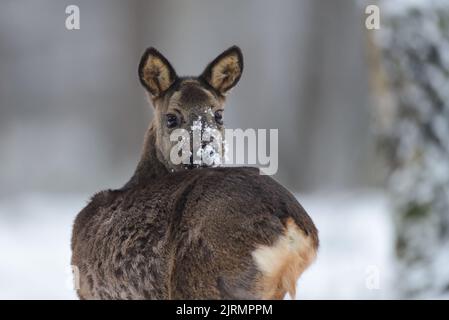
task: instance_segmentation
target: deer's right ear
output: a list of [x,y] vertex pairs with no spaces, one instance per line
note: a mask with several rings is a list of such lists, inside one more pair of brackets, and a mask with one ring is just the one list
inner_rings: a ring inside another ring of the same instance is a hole
[[157,97],[162,95],[175,81],[177,77],[175,71],[166,58],[158,51],[154,48],[150,47],[144,53],[139,64],[139,70],[138,70],[140,82],[148,91],[152,97]]

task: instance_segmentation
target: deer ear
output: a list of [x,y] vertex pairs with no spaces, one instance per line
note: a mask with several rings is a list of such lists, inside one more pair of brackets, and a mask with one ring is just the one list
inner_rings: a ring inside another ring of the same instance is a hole
[[157,97],[162,95],[175,81],[177,77],[175,71],[166,58],[154,48],[151,47],[146,50],[141,59],[138,72],[141,84],[148,90],[152,97]]
[[233,46],[225,51],[212,61],[206,68],[201,76],[207,83],[220,93],[224,95],[233,87],[236,85],[240,78],[243,70],[243,56],[241,50],[237,46]]

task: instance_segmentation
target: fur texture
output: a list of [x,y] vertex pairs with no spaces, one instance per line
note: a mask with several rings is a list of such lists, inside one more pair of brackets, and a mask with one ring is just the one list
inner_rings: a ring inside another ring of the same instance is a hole
[[258,298],[263,299],[282,298],[286,291],[294,294],[294,285],[299,275],[312,260],[318,246],[317,231],[308,215],[289,192],[268,176],[260,175],[257,169],[247,168],[204,168],[168,174],[148,184],[139,184],[130,189],[99,192],[78,216],[75,222],[72,245],[73,255],[72,264],[78,266],[81,274],[81,288],[78,292],[80,298],[111,299],[181,299]]
[[201,115],[201,122],[222,131],[224,126],[214,118],[214,113],[223,111],[225,99],[224,95],[240,78],[243,67],[243,58],[238,47],[231,47],[209,64],[201,76],[179,78],[167,60],[157,50],[150,48],[144,53],[139,66],[139,76],[142,84],[148,91],[156,113],[147,131],[141,158],[133,176],[122,189],[98,192],[78,215],[74,224],[72,238],[72,263],[79,271],[79,298],[85,299],[281,299],[287,291],[294,297],[296,280],[314,259],[318,245],[318,234],[313,222],[295,198],[284,188],[268,176],[259,174],[259,170],[254,168],[194,168],[173,165],[169,160],[171,129],[165,124],[167,114],[176,115],[179,120],[178,128],[188,129]]

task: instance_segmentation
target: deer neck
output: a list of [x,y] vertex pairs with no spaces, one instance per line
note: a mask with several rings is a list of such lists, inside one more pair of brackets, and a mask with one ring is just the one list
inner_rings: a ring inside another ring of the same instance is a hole
[[130,180],[124,187],[125,188],[131,187],[140,184],[144,184],[149,182],[160,177],[169,173],[167,169],[160,159],[158,155],[158,150],[156,146],[156,127],[153,121],[149,127],[145,136],[143,148],[140,160],[134,173],[134,174]]

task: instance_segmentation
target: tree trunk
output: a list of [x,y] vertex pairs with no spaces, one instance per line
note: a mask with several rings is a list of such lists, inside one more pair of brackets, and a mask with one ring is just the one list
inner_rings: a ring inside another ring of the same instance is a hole
[[[448,293],[449,289],[449,5],[438,2],[424,1],[407,4],[411,1],[382,1],[380,5],[381,23],[381,31],[367,31],[374,36],[374,43],[369,52],[372,58],[376,58],[376,48],[380,49],[377,56],[379,64],[373,66],[374,83],[381,93],[381,99],[377,101],[377,127],[380,144],[386,155],[390,171],[388,186],[394,208],[396,233],[396,253],[398,264],[398,288],[403,297],[437,297]],[[381,90],[388,87],[388,92]]]

